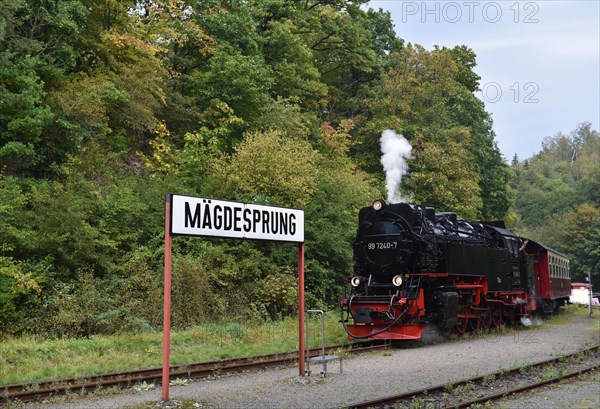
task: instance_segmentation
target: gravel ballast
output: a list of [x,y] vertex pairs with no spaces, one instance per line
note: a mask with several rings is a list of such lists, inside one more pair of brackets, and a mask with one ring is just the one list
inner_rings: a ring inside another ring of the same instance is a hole
[[574,382],[570,382],[556,386],[546,387],[540,390],[519,396],[515,398],[509,398],[498,403],[500,407],[508,409],[543,409],[558,408],[581,409],[595,409],[600,408],[600,378],[596,373]]
[[[192,382],[185,386],[171,386],[170,397],[176,407],[176,401],[193,402],[193,407],[212,408],[337,408],[367,400],[467,378],[476,375],[483,375],[527,363],[531,363],[570,353],[600,343],[600,320],[596,317],[573,316],[568,323],[525,329],[521,327],[505,334],[493,334],[412,348],[396,349],[359,356],[345,356],[341,375],[337,362],[329,363],[327,378],[320,378],[321,364],[311,364],[313,376],[300,378],[297,366],[236,375]],[[58,404],[35,404],[28,407],[59,408],[110,408],[135,407],[144,403],[161,401],[161,389],[157,388],[149,391],[115,395],[110,397],[80,400]],[[597,383],[593,380],[584,388],[565,391],[576,396],[564,399],[568,402],[594,402]],[[524,407],[515,399],[510,407]],[[156,407],[168,407],[165,403]]]

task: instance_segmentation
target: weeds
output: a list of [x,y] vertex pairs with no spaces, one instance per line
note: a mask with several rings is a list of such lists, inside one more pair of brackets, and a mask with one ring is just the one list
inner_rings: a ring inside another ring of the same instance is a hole
[[492,385],[496,380],[496,376],[493,374],[489,374],[483,377],[483,384],[488,387]]
[[189,382],[189,380],[187,379],[181,378],[177,378],[175,379],[170,381],[169,384],[171,386],[184,386],[188,384]]
[[510,374],[510,369],[503,368],[502,367],[498,378],[501,380],[503,380],[507,379],[509,374]]
[[207,378],[210,380],[216,380],[220,378],[221,376],[221,368],[215,368],[214,370],[213,368],[211,375]]
[[585,358],[585,354],[581,351],[576,353],[570,357],[570,362],[573,363],[580,363],[584,362]]
[[[202,403],[191,400],[187,400],[177,401],[173,400],[169,402],[174,408],[183,409],[198,409],[204,407]],[[161,406],[153,402],[147,402],[142,404],[134,405],[130,405],[124,406],[124,409],[155,409]]]
[[545,380],[555,378],[560,376],[560,372],[555,368],[557,367],[551,367],[542,372],[540,376],[540,377]]
[[143,392],[147,391],[152,390],[156,387],[154,383],[147,383],[144,381],[143,383],[137,384],[133,386],[133,389],[138,392]]
[[[103,373],[116,372],[140,368],[161,366],[162,332],[146,332],[134,334],[124,334],[112,336],[92,336],[88,338],[71,338],[44,340],[36,336],[6,337],[0,343],[0,385],[37,382],[50,379],[88,376]],[[278,322],[211,323],[201,325],[182,331],[173,331],[171,335],[171,364],[181,364],[296,350],[298,341],[297,318],[287,318]],[[349,342],[339,323],[337,314],[326,314],[325,326],[326,344]],[[318,336],[310,335],[311,346],[321,345],[320,322]]]
[[21,409],[25,407],[25,404],[18,399],[15,399],[8,403],[3,407],[6,409]]
[[409,408],[412,409],[425,409],[425,403],[422,399],[418,398],[414,398],[411,402]]
[[474,396],[476,389],[476,385],[472,382],[468,381],[466,384],[458,386],[454,389],[454,393],[458,395],[467,396]]

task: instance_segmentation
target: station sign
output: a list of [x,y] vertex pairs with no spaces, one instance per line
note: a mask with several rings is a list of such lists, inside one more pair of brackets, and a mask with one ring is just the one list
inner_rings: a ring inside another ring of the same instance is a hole
[[205,236],[290,242],[304,243],[304,210],[270,206],[172,194],[171,199],[171,234],[176,235]]

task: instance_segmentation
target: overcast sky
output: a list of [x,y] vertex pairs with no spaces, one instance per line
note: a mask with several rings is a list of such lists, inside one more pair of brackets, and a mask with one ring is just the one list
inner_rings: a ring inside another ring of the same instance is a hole
[[464,44],[476,51],[478,66],[474,69],[481,77],[481,92],[475,94],[485,102],[486,110],[492,114],[497,143],[504,157],[510,161],[516,152],[522,160],[539,151],[544,137],[554,135],[560,131],[568,135],[581,122],[590,121],[594,129],[599,129],[600,115],[600,0],[560,1],[545,0],[541,1],[420,1],[376,0],[367,5],[376,10],[380,8],[390,12],[397,34],[407,42],[420,44],[430,50],[435,45],[451,47]]

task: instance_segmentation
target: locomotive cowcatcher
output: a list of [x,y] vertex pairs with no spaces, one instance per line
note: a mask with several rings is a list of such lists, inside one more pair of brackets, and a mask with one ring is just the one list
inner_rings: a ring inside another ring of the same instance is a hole
[[530,313],[550,313],[567,302],[570,294],[569,261],[564,255],[536,242],[522,238],[506,229],[503,222],[468,222],[451,212],[436,213],[434,208],[403,203],[387,204],[382,199],[359,211],[357,235],[353,243],[354,259],[354,274],[350,279],[350,293],[342,302],[342,323],[350,337],[356,338],[414,340],[420,339],[427,328],[449,334],[515,323],[518,319],[527,324]]

